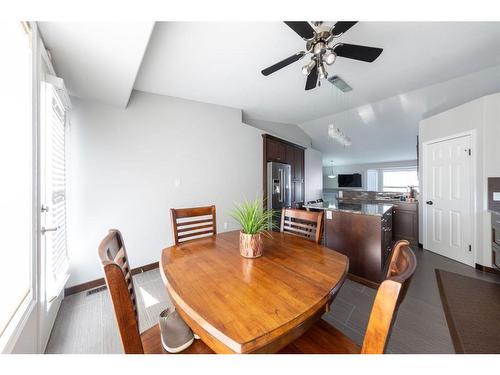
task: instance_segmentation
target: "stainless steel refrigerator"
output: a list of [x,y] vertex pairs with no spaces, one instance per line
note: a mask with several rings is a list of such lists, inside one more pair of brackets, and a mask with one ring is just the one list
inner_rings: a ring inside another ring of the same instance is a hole
[[275,225],[279,223],[281,211],[282,207],[291,207],[291,165],[277,162],[268,162],[267,165],[267,209],[277,211],[275,218]]

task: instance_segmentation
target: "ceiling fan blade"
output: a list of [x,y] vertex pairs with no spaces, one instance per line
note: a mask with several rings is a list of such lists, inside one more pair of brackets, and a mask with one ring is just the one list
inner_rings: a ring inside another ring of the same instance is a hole
[[345,93],[346,92],[352,91],[352,87],[347,84],[342,78],[337,75],[336,75],[329,77],[326,79],[341,91]]
[[301,51],[267,68],[261,71],[261,73],[265,76],[267,76],[289,65],[294,62],[298,61],[299,60],[305,55],[305,51]]
[[335,47],[334,51],[338,56],[368,62],[373,62],[382,53],[383,49],[379,48],[363,46],[359,45],[347,44],[342,43]]
[[309,74],[307,78],[306,83],[305,90],[310,90],[316,87],[318,78],[318,69],[317,64],[316,64]]
[[315,32],[311,25],[308,22],[304,21],[285,21],[284,23],[288,26],[300,36],[304,39],[307,40],[312,38],[315,36]]
[[344,33],[354,26],[358,21],[339,21],[332,27],[331,31],[332,35],[339,35]]

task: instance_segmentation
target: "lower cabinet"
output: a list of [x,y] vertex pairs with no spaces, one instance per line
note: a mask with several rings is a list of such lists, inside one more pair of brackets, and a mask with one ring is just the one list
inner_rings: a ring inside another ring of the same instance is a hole
[[418,204],[401,202],[393,205],[393,240],[408,240],[411,246],[418,246]]
[[366,284],[370,286],[375,286],[384,279],[384,271],[386,262],[390,254],[392,243],[392,212],[389,210],[382,216],[359,214],[340,211],[332,211],[332,219],[325,219],[325,238],[326,246],[345,255],[349,258],[349,274],[352,279]]

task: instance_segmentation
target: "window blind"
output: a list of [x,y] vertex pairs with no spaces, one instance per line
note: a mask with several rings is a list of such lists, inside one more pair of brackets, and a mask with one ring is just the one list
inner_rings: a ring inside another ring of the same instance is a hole
[[67,223],[66,200],[66,133],[67,111],[57,91],[53,85],[46,83],[46,107],[45,116],[46,120],[45,127],[46,146],[45,165],[46,170],[45,183],[46,188],[45,197],[49,207],[46,220],[54,230],[46,232],[46,252],[45,256],[47,297],[49,301],[57,296],[63,288],[68,277],[69,261],[67,247]]

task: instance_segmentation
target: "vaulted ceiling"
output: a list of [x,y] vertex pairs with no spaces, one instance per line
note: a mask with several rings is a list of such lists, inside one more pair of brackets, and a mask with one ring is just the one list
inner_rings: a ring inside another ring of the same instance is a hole
[[[152,24],[132,24],[54,23],[40,23],[42,35],[54,58],[56,70],[66,81],[66,85],[74,95],[98,100],[125,107],[132,89],[239,108],[250,118],[297,124],[312,138],[314,146],[324,153],[326,161],[335,156],[341,164],[414,158],[416,152],[406,152],[415,142],[418,120],[438,108],[445,108],[500,89],[500,79],[495,80],[494,71],[481,75],[479,82],[462,77],[500,65],[500,23],[476,22],[360,22],[341,37],[340,41],[384,48],[383,54],[372,64],[340,58],[328,69],[331,74],[338,74],[354,88],[352,92],[343,94],[327,82],[312,91],[304,91],[305,79],[300,70],[307,60],[295,63],[267,77],[260,75],[262,69],[305,48],[304,41],[282,22],[231,23],[227,22],[157,22],[152,32]],[[325,139],[326,130],[336,113],[336,122],[353,140],[353,146],[348,153]],[[404,146],[387,155],[383,138]],[[456,90],[447,90],[446,82]],[[439,89],[431,88],[442,83]]]

